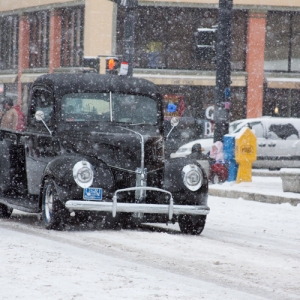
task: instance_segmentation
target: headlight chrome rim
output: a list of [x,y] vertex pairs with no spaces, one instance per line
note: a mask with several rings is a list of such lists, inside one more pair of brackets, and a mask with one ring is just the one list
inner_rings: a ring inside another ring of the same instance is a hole
[[91,186],[93,182],[93,180],[94,174],[92,165],[87,161],[85,161],[84,160],[76,163],[73,168],[73,176],[75,181],[77,185],[83,188],[87,188]]
[[190,165],[186,165],[182,170],[182,176],[184,185],[190,190],[192,191],[196,191],[199,190],[202,185],[203,179],[203,175],[202,171],[197,165],[193,164],[188,164]]

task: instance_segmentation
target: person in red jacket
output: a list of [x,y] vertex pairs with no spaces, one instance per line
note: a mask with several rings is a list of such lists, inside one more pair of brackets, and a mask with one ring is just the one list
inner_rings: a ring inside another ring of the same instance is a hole
[[14,107],[18,115],[18,121],[16,126],[16,130],[23,131],[25,130],[25,116],[21,110],[21,106],[18,104],[17,103]]

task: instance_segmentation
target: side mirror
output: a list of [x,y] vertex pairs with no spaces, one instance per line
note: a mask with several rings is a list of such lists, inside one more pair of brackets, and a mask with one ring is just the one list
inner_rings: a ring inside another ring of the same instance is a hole
[[44,112],[42,111],[36,111],[35,115],[35,119],[38,121],[40,121],[44,120]]
[[177,117],[172,117],[171,121],[170,122],[172,127],[176,127],[179,123],[179,118]]
[[38,121],[42,121],[42,122],[52,137],[52,132],[47,125],[44,120],[44,112],[42,111],[36,111],[35,115],[35,119]]
[[171,121],[170,122],[170,123],[172,127],[168,134],[167,134],[166,139],[167,141],[168,137],[174,128],[175,127],[179,124],[179,118],[177,117],[172,117]]

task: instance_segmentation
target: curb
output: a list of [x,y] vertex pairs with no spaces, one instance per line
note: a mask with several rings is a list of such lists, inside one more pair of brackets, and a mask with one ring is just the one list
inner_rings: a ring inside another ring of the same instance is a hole
[[216,189],[209,187],[209,195],[212,196],[230,198],[243,198],[244,200],[248,200],[267,203],[276,204],[289,203],[294,206],[296,206],[300,203],[300,199],[294,198],[283,197],[283,196],[270,195],[255,193],[244,192],[240,191],[228,190]]
[[252,169],[252,176],[270,177],[280,177],[280,171],[270,171],[264,170],[266,171],[256,169]]

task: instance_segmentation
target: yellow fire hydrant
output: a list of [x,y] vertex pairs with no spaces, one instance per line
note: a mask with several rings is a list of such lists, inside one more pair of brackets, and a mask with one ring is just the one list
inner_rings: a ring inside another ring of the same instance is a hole
[[238,164],[238,169],[236,181],[237,183],[244,182],[252,182],[252,165],[256,158],[256,143],[257,143],[255,134],[247,127],[242,129],[240,133],[235,137],[235,159]]

